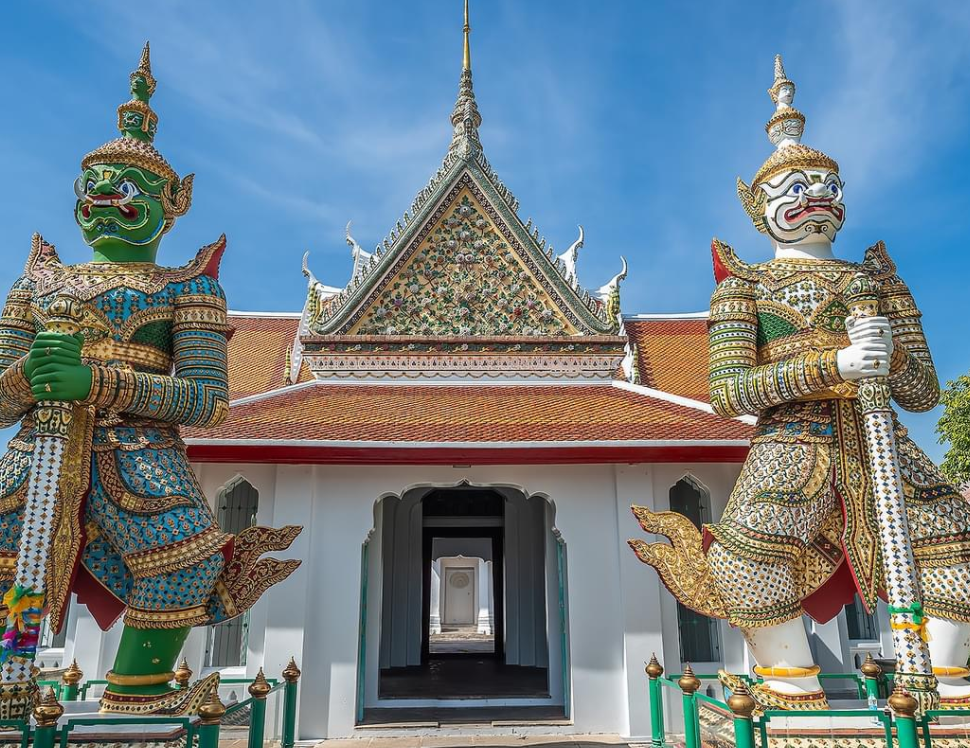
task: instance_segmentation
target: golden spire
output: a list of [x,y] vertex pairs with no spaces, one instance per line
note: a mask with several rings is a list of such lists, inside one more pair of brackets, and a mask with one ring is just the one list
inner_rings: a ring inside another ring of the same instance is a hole
[[470,31],[471,29],[469,21],[469,0],[464,0],[464,19],[463,34],[464,38],[463,47],[463,70],[471,71],[470,41]]
[[473,92],[469,37],[470,31],[468,0],[464,1],[464,45],[463,66],[460,78],[458,98],[452,113],[453,137],[448,154],[472,155],[480,151],[481,145],[478,136],[478,128],[482,121]]

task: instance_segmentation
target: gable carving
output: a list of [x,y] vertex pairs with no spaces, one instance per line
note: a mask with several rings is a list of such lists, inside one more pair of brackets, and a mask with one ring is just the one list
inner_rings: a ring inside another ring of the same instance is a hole
[[350,330],[350,334],[374,335],[473,336],[547,336],[576,335],[578,331],[525,264],[470,190],[466,187],[459,190],[437,224],[428,231],[414,255],[384,287]]

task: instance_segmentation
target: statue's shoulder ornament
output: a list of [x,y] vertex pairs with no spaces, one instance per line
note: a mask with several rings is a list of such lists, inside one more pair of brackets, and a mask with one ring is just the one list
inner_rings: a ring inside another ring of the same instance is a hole
[[877,283],[881,312],[892,318],[906,317],[919,318],[921,314],[909,288],[898,275],[896,265],[889,255],[884,242],[880,241],[867,249],[862,265],[863,270]]
[[762,279],[763,272],[760,266],[746,263],[739,258],[731,246],[714,237],[711,247],[715,280],[719,284],[729,278],[737,278],[755,283]]
[[171,284],[187,283],[206,288],[208,293],[222,295],[218,285],[219,264],[226,245],[225,236],[199,250],[195,258],[182,267],[168,268],[146,263],[127,264],[123,263],[90,263],[79,265],[66,265],[61,262],[54,247],[35,234],[32,250],[25,268],[25,277],[34,283],[38,296],[65,290],[86,302],[116,288],[124,287],[150,296],[159,293]]
[[179,268],[165,269],[169,276],[170,281],[175,282],[197,279],[202,276],[206,276],[214,280],[218,280],[221,260],[226,248],[226,238],[223,233],[218,240],[201,248],[193,259]]
[[34,282],[44,282],[56,277],[63,273],[64,266],[60,259],[54,246],[44,240],[40,233],[35,233],[32,238],[31,250],[24,268],[24,276]]
[[756,325],[756,302],[757,286],[762,274],[759,267],[750,265],[740,260],[731,247],[715,238],[712,243],[712,250],[715,278],[717,285],[711,299],[709,322],[712,324],[728,320],[736,321],[743,320]]
[[226,238],[224,233],[217,241],[203,247],[198,252],[195,258],[179,268],[166,269],[167,283],[192,285],[194,293],[210,293],[218,295],[222,294],[218,281],[221,261],[226,248]]
[[884,242],[880,241],[866,249],[862,266],[863,270],[874,280],[880,283],[892,283],[894,279],[898,282],[896,265],[889,255]]

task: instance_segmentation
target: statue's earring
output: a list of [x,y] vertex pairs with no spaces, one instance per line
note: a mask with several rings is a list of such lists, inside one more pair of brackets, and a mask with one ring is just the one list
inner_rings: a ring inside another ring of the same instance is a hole
[[739,177],[737,180],[737,194],[745,211],[759,232],[763,233],[767,233],[767,224],[764,217],[764,210],[767,200],[767,194],[761,189],[754,190],[750,187]]

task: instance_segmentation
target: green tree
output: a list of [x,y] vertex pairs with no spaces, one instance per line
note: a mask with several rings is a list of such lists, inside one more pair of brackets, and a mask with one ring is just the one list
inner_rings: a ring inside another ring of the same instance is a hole
[[937,426],[940,442],[950,444],[941,467],[946,476],[957,485],[970,484],[970,375],[965,375],[948,383],[947,389],[943,392],[941,400],[944,406],[944,412]]

